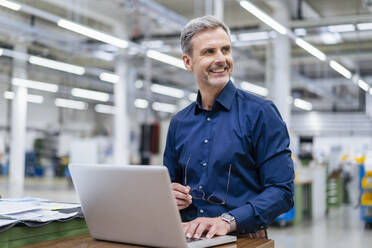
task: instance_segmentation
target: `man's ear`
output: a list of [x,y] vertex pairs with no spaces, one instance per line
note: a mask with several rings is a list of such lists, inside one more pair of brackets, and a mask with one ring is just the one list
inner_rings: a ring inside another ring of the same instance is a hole
[[182,57],[184,64],[187,70],[191,71],[191,72],[193,71],[192,64],[192,58],[187,54],[183,54]]

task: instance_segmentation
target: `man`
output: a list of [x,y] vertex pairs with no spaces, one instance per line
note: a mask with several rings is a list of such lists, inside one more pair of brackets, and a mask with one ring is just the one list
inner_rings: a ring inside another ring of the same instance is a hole
[[186,237],[200,238],[205,233],[207,238],[234,232],[241,234],[250,234],[250,237],[266,237],[266,227],[279,215],[291,209],[293,205],[293,181],[294,175],[287,129],[278,111],[272,102],[252,95],[236,88],[230,80],[233,67],[233,61],[228,26],[211,16],[205,16],[191,21],[186,25],[181,35],[181,43],[185,67],[193,73],[199,87],[197,101],[188,106],[173,117],[170,124],[164,156],[164,165],[168,167],[172,183],[172,187],[183,222],[183,227]]

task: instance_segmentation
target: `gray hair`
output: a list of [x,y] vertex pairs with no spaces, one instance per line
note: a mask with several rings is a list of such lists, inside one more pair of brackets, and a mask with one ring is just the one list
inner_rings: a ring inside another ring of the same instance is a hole
[[181,34],[181,47],[184,54],[192,55],[192,47],[191,40],[194,35],[199,32],[203,31],[207,29],[212,30],[220,27],[224,29],[224,30],[228,35],[230,38],[230,31],[227,25],[213,16],[207,15],[209,16],[205,16],[193,19],[187,23],[183,30]]

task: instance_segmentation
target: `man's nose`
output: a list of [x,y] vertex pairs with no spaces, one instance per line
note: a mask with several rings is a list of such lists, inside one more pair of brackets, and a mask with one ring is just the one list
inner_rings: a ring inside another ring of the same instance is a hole
[[215,59],[216,64],[217,63],[225,63],[226,59],[226,56],[221,52],[223,51],[217,51]]

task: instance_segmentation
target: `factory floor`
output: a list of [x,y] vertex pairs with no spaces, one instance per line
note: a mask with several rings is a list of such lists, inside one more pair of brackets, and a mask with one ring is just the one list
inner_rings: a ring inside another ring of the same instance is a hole
[[[342,206],[337,208],[333,208],[322,218],[315,220],[308,220],[296,225],[288,225],[283,227],[275,226],[270,227],[268,231],[269,238],[275,240],[275,248],[284,248],[291,247],[308,248],[312,247],[321,248],[327,248],[331,247],[340,248],[362,248],[372,247],[372,229],[366,229],[365,224],[360,218],[360,213],[359,209],[352,206]],[[65,202],[79,202],[71,183],[64,178],[26,178],[23,192],[23,196],[27,196],[45,198],[52,201]],[[12,197],[11,189],[8,183],[8,178],[4,177],[0,177],[0,195],[3,197]]]

